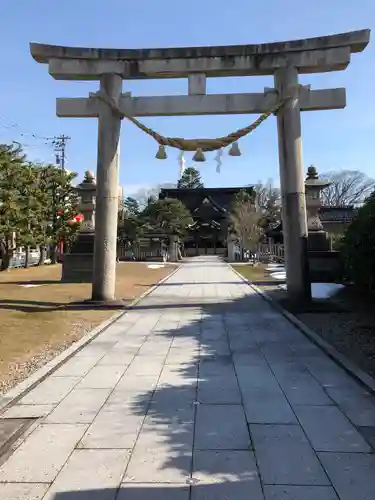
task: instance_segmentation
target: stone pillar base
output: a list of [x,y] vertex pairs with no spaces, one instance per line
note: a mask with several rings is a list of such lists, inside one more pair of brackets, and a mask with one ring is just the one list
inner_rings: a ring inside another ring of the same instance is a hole
[[308,251],[329,251],[330,249],[330,244],[327,233],[324,231],[309,231],[308,236]]
[[63,256],[62,269],[62,275],[61,280],[62,282],[85,283],[92,283],[93,273],[93,253],[91,254],[80,253],[74,254],[66,254]]

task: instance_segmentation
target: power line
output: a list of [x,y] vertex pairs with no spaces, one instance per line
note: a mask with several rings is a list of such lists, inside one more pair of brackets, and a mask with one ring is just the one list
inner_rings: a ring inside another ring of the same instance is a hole
[[67,143],[71,138],[70,137],[63,134],[59,136],[52,139],[52,144],[54,148],[56,155],[56,161],[57,165],[61,165],[62,170],[65,170],[65,165],[66,155],[65,151]]
[[[0,127],[9,130],[16,130],[19,132],[19,136],[25,139],[33,139],[37,141],[43,141],[44,145],[51,146],[53,147],[55,154],[56,164],[61,166],[63,170],[65,169],[66,157],[66,147],[67,143],[71,138],[63,134],[59,136],[50,137],[42,136],[38,134],[34,133],[15,122],[11,121],[0,115]],[[32,145],[28,144],[28,147],[37,147],[37,145]]]

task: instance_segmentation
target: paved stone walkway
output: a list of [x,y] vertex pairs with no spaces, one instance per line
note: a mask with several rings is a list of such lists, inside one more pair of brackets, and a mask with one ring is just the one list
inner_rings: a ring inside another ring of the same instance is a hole
[[240,280],[230,267],[214,258],[197,258],[186,264],[166,282],[5,413],[9,417],[42,417],[39,424],[0,469],[0,500],[270,500],[373,500],[375,496],[375,455],[369,443],[374,442],[375,416],[374,399],[284,318]]

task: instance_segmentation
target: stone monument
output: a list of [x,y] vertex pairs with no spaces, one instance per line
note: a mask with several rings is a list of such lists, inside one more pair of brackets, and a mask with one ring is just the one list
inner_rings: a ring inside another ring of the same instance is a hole
[[308,238],[308,250],[329,250],[330,246],[327,233],[324,231],[322,223],[319,216],[319,211],[321,207],[321,192],[331,184],[329,182],[319,179],[319,176],[315,166],[311,165],[308,169],[305,183],[306,201],[307,216]]
[[94,256],[95,224],[96,192],[97,187],[94,174],[90,171],[86,171],[83,181],[77,185],[75,189],[80,198],[80,203],[79,210],[83,215],[83,219],[80,229],[69,253],[64,254],[62,266],[62,281],[75,282],[86,282],[91,283],[93,278],[93,260]]
[[321,207],[321,193],[330,183],[320,179],[317,170],[312,164],[307,171],[307,176],[305,182],[307,216],[308,236],[308,261],[310,282],[328,282],[335,281],[338,276],[340,263],[339,260],[339,252],[331,251],[329,239],[327,234],[324,230],[319,215],[319,211]]

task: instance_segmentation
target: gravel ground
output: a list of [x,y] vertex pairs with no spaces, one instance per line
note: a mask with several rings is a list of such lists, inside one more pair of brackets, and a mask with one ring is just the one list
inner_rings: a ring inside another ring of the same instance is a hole
[[291,311],[294,315],[349,359],[370,375],[375,377],[375,314],[373,302],[364,300],[358,300],[358,296],[349,289],[337,298],[318,303],[315,312],[313,307],[306,311],[295,312],[285,304],[285,292],[274,286],[264,286],[260,288],[276,300],[283,302],[282,306]]
[[5,393],[24,380],[29,376],[42,367],[77,341],[92,329],[91,326],[86,326],[82,324],[76,324],[73,329],[75,334],[71,339],[57,346],[47,346],[45,350],[40,354],[22,363],[12,363],[9,370],[7,378],[4,380],[0,380],[0,395]]

